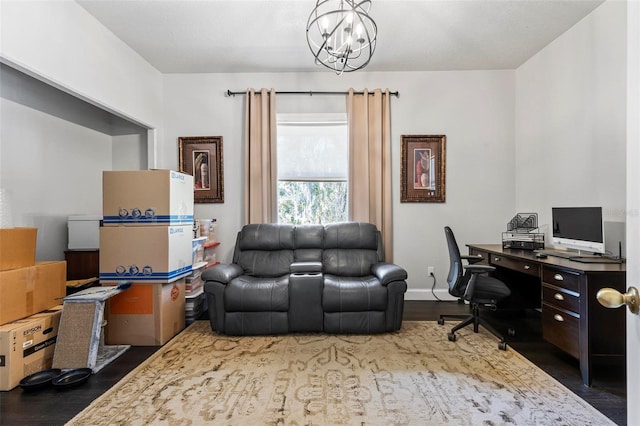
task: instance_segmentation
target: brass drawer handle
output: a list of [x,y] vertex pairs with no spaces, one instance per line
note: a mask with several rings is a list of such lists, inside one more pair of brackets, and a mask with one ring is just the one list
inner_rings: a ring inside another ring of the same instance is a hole
[[560,274],[555,274],[554,277],[555,280],[559,281],[563,281],[564,279],[562,275]]
[[530,266],[528,265],[524,265],[524,269],[527,270],[531,269],[530,268]]
[[563,295],[559,293],[555,293],[554,295],[554,299],[561,301],[564,301],[565,300]]
[[562,322],[564,321],[564,319],[561,315],[557,314],[554,314],[553,318],[557,321]]

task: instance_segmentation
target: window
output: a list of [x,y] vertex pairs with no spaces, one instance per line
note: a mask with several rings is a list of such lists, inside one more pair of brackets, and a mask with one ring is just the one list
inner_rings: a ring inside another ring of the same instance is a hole
[[296,224],[323,224],[347,220],[348,172],[348,139],[346,114],[279,114],[277,132],[278,204],[278,222]]

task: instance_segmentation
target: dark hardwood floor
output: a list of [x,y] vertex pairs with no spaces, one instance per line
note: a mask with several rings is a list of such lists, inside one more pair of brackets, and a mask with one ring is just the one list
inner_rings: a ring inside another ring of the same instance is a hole
[[[510,326],[516,330],[516,335],[508,339],[509,345],[578,395],[619,425],[626,425],[626,387],[624,366],[599,366],[595,369],[592,387],[586,387],[582,383],[578,362],[547,343],[542,338],[539,313],[532,310],[521,312],[517,315],[488,312],[489,321],[500,331],[505,333]],[[158,349],[154,347],[132,347],[123,355],[99,372],[91,377],[87,383],[77,388],[61,391],[49,388],[33,392],[24,392],[20,387],[8,392],[0,392],[0,425],[63,425],[145,359]],[[453,302],[417,301],[405,301],[404,319],[408,321],[434,321],[443,313],[467,313],[469,307]],[[443,333],[454,324],[455,320],[448,321],[443,328]]]

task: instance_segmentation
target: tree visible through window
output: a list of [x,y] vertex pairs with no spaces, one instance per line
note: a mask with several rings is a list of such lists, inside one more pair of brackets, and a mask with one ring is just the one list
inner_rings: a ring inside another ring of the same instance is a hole
[[278,222],[294,224],[323,224],[347,220],[348,172],[348,153],[346,116],[331,114],[307,114],[303,115],[278,115],[277,144],[278,160]]

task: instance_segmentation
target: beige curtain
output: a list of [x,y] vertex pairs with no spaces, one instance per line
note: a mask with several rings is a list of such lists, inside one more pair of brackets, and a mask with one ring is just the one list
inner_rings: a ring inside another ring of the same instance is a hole
[[245,124],[245,197],[244,220],[245,224],[277,222],[277,186],[276,121],[275,90],[262,89],[258,92],[248,88],[246,95]]
[[392,206],[391,189],[391,147],[390,124],[390,95],[388,90],[383,91],[379,89],[374,90],[372,94],[366,89],[363,94],[355,94],[351,88],[347,97],[347,106],[349,137],[349,220],[374,223],[381,231],[386,262],[393,262]]

